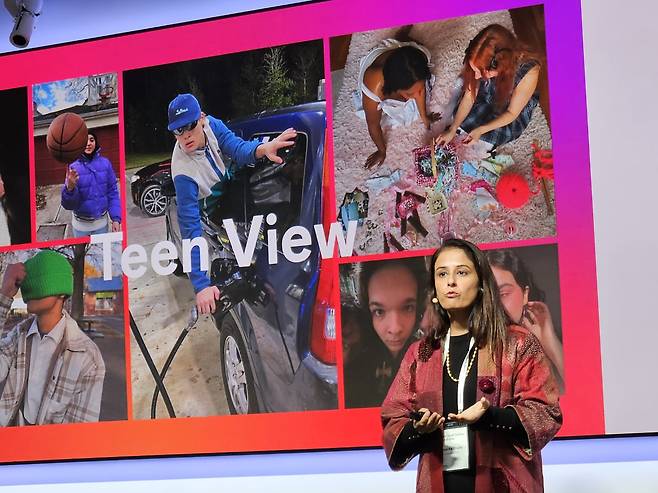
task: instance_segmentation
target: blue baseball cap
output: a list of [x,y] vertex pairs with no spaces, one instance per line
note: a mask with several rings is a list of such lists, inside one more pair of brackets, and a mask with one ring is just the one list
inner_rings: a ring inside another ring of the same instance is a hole
[[167,128],[170,131],[180,128],[197,120],[201,117],[201,110],[198,100],[191,94],[187,93],[177,95],[170,103],[168,109],[168,119],[169,123]]

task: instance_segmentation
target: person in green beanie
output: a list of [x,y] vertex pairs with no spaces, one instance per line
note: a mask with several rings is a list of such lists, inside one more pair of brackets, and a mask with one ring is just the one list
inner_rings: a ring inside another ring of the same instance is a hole
[[43,250],[23,263],[10,264],[6,269],[0,287],[0,320],[6,320],[14,297],[20,289],[28,311],[32,316],[6,331],[0,342],[0,426],[18,426],[99,421],[105,367],[100,351],[94,342],[85,335],[64,308],[65,301],[73,292],[73,269],[65,256],[52,250]]

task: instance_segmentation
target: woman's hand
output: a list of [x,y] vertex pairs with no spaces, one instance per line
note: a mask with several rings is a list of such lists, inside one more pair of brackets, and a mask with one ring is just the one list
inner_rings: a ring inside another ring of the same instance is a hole
[[435,145],[443,146],[451,142],[455,138],[456,134],[456,129],[449,127],[441,133],[435,140]]
[[424,125],[427,130],[430,130],[432,123],[433,123],[441,119],[441,114],[438,112],[431,112],[427,114],[427,115],[423,120]]
[[255,157],[258,158],[266,157],[271,161],[277,164],[283,163],[282,158],[277,155],[277,151],[282,148],[289,147],[294,145],[297,134],[296,130],[292,128],[289,128],[272,140],[258,146],[256,150]]
[[522,318],[522,325],[532,332],[540,341],[553,335],[555,331],[549,308],[545,303],[537,301],[532,302],[528,302]]
[[564,368],[562,344],[557,336],[550,312],[548,307],[544,302],[535,301],[533,302],[528,302],[525,308],[521,323],[525,327],[537,337],[543,349],[545,354],[554,366],[561,381],[559,385],[563,386],[564,376]]
[[448,420],[468,424],[473,424],[479,420],[490,406],[490,402],[483,396],[479,401],[474,404],[460,413],[459,414],[449,413]]
[[485,133],[483,128],[481,127],[477,127],[467,134],[467,135],[463,141],[465,145],[472,145],[479,141],[483,133],[484,134]]
[[380,166],[384,161],[386,157],[386,150],[377,150],[368,157],[364,166],[369,169],[370,168]]
[[422,408],[417,411],[423,414],[422,418],[417,421],[412,421],[414,429],[418,432],[422,434],[431,433],[435,431],[440,428],[442,429],[446,418],[435,412],[431,412],[426,408]]
[[67,169],[66,180],[65,180],[67,191],[72,192],[75,188],[79,179],[79,175],[77,171],[70,165]]
[[121,230],[121,223],[117,221],[112,221],[111,227],[111,231],[114,232],[120,232]]

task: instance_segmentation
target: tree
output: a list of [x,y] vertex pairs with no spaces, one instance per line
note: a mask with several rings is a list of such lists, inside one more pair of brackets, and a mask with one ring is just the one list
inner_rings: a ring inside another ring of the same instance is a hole
[[248,115],[258,111],[259,107],[258,98],[261,85],[263,79],[262,68],[262,55],[260,51],[244,53],[244,58],[234,65],[241,68],[232,73],[233,79],[233,90],[231,91],[234,95],[232,98],[232,117]]
[[77,244],[70,247],[66,247],[55,250],[68,258],[71,263],[73,270],[73,281],[74,279],[73,293],[71,299],[71,317],[77,320],[81,318],[84,314],[84,305],[83,301],[84,287],[85,257],[90,244]]
[[283,48],[270,48],[265,54],[264,59],[265,76],[262,87],[259,93],[259,102],[262,110],[267,110],[280,108],[293,105],[295,103],[294,92],[294,82],[288,75],[288,71],[285,62]]
[[297,48],[292,58],[295,69],[294,76],[297,86],[298,102],[309,102],[317,99],[318,82],[321,76],[322,65],[319,63],[321,59],[321,54],[317,45],[304,45]]

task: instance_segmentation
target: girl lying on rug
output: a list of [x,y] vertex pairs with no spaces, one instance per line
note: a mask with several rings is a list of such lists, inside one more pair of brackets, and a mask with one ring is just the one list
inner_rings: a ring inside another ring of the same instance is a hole
[[453,140],[459,128],[468,133],[464,142],[468,144],[474,143],[481,139],[495,147],[517,139],[529,124],[533,111],[539,100],[537,89],[541,64],[540,57],[526,49],[509,30],[498,24],[493,24],[483,29],[470,43],[466,51],[462,73],[463,86],[461,99],[457,107],[452,124],[436,138],[436,144],[445,145]]
[[413,41],[400,41],[396,39],[385,39],[361,60],[358,81],[358,90],[355,94],[355,105],[359,116],[366,119],[369,133],[377,149],[367,159],[365,164],[367,168],[380,165],[386,158],[386,145],[382,128],[410,125],[420,117],[428,130],[432,122],[440,118],[438,113],[427,113],[427,98],[434,78],[430,71],[430,53],[427,48]]

